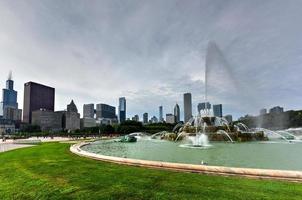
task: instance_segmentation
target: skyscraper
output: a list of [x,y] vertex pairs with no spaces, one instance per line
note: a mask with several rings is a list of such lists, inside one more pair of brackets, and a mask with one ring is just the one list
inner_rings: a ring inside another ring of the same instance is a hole
[[202,109],[204,111],[207,112],[211,109],[211,104],[208,102],[202,102],[204,103],[199,103],[197,107],[198,111],[199,114]]
[[10,71],[8,78],[8,79],[6,82],[6,89],[5,87],[2,91],[2,100],[0,103],[0,116],[5,116],[6,108],[14,109],[18,109],[17,96],[17,91],[14,90],[14,82],[12,79],[12,74]]
[[120,99],[119,97],[119,122],[121,123],[125,121],[126,119],[126,101],[125,97],[121,97]]
[[84,104],[83,107],[83,118],[94,118],[94,104]]
[[115,118],[116,120],[116,108],[112,106],[105,104],[97,104],[96,107],[96,118],[98,119],[105,118],[109,119],[113,119]]
[[159,122],[163,122],[163,106],[159,106]]
[[32,119],[32,112],[41,109],[49,111],[54,111],[55,99],[55,89],[51,87],[32,82],[29,82],[24,84],[24,102],[23,117],[23,121],[26,123],[31,123]]
[[178,104],[176,102],[175,108],[174,106],[174,111],[175,121],[176,123],[180,122],[180,108]]
[[214,116],[218,117],[222,117],[223,113],[222,115],[222,104],[216,104],[218,105],[213,105],[213,112]]
[[191,93],[185,93],[184,96],[184,122],[188,122],[189,119],[192,118],[192,100]]
[[148,123],[148,113],[144,113],[143,116],[143,123],[146,124]]

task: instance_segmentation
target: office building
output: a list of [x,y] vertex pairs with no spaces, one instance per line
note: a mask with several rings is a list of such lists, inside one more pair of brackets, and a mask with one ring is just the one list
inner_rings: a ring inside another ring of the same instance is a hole
[[83,128],[95,127],[97,126],[96,119],[92,118],[83,118],[81,119],[80,120],[80,126],[81,130]]
[[260,110],[260,115],[264,115],[267,114],[267,109],[264,108]]
[[269,111],[269,113],[283,113],[284,112],[284,108],[279,106],[278,106],[271,108]]
[[95,114],[94,108],[94,104],[90,103],[92,104],[84,104],[83,107],[83,118],[94,118],[94,112]]
[[38,110],[32,111],[31,118],[31,124],[40,126],[41,130],[44,131],[60,131],[63,129],[62,126],[62,121],[63,113],[61,112],[56,112],[48,110],[42,109]]
[[120,123],[125,122],[126,118],[126,99],[125,97],[121,97],[120,99],[119,97],[119,108],[118,106],[119,114],[119,121]]
[[213,105],[213,115],[217,117],[222,117],[223,116],[222,113],[222,104],[216,104],[218,105]]
[[199,114],[202,110],[204,113],[208,113],[211,108],[211,104],[208,102],[202,102],[204,103],[199,103],[197,107],[198,112]]
[[192,119],[192,98],[191,93],[185,93],[184,96],[184,122],[188,122],[191,117]]
[[17,109],[12,107],[7,106],[5,107],[4,108],[3,115],[3,119],[6,119],[11,120],[15,122],[20,122],[22,117],[22,111],[21,109]]
[[223,117],[227,120],[229,124],[233,122],[233,120],[232,115],[227,115]]
[[180,122],[180,108],[178,104],[176,102],[176,105],[174,107],[174,111],[175,121],[176,123]]
[[63,112],[62,127],[65,130],[72,131],[80,129],[80,114],[78,112],[77,106],[75,104],[73,100],[72,100],[70,104],[67,105],[67,111],[61,111]]
[[175,116],[172,114],[166,114],[166,123],[174,124],[175,122]]
[[103,118],[110,119],[115,119],[116,117],[116,108],[112,106],[105,104],[97,104],[96,107],[96,118],[99,119]]
[[23,116],[23,122],[27,123],[31,123],[32,121],[32,112],[35,111],[43,110],[50,111],[54,111],[55,99],[55,89],[51,87],[32,82],[29,82],[24,84],[24,95]]
[[163,106],[159,106],[159,122],[163,122],[164,121],[163,116]]
[[15,123],[11,120],[4,119],[0,119],[0,138],[3,135],[8,135],[14,133],[15,133]]
[[154,116],[150,119],[150,123],[158,123],[158,120],[156,116]]
[[146,124],[148,123],[148,113],[144,113],[143,116],[143,123]]
[[134,121],[138,122],[139,120],[139,116],[138,115],[134,115],[132,118],[132,121]]

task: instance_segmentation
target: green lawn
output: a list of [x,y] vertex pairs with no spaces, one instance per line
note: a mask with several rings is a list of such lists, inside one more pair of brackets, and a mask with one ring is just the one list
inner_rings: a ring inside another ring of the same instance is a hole
[[302,199],[302,184],[274,181],[253,180],[244,178],[235,178],[165,171],[126,166],[96,161],[84,158],[74,155],[69,152],[69,144],[51,143],[47,143],[34,147],[16,150],[4,153],[0,153],[0,199],[97,199],[194,199]]

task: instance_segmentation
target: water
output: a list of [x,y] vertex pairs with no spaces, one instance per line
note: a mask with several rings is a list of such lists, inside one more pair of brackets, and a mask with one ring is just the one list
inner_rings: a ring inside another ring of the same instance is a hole
[[198,148],[181,148],[186,145],[184,144],[161,140],[140,140],[135,143],[122,143],[110,141],[98,141],[83,147],[83,150],[104,155],[149,160],[172,162],[180,163],[199,164],[203,161],[211,165],[219,166],[240,167],[271,169],[298,170],[302,170],[302,143],[289,143],[282,140],[278,140],[266,142],[233,143],[215,142],[217,143],[212,142],[210,147]]

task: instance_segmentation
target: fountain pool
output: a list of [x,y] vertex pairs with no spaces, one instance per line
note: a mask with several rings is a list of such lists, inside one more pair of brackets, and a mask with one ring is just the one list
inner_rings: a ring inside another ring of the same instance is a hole
[[130,158],[146,160],[161,161],[192,164],[200,164],[203,162],[215,166],[239,167],[254,168],[271,169],[294,170],[302,170],[302,161],[301,157],[302,153],[302,143],[291,143],[281,140],[254,142],[237,143],[215,142],[211,142],[211,146],[207,146],[203,148],[182,148],[183,143],[146,138],[138,140],[136,143],[126,143],[114,142],[113,140],[101,141],[96,141],[82,147],[81,149],[89,152],[104,155],[126,158]]

